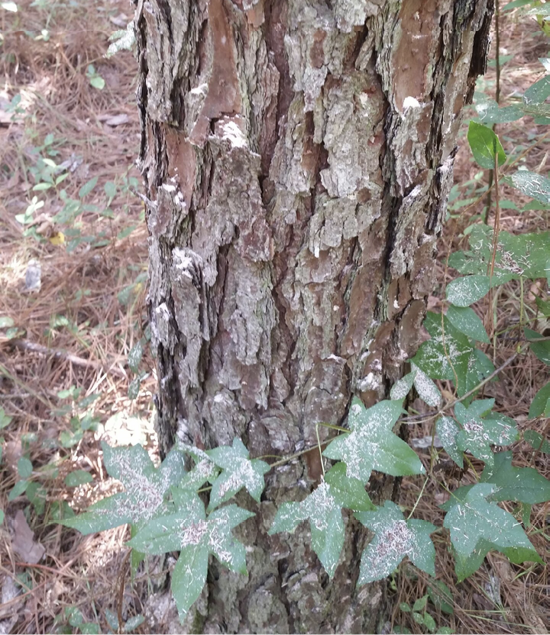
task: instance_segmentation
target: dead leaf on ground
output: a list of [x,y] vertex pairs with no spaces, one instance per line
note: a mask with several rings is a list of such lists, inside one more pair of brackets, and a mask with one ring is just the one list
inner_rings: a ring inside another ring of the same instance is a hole
[[29,526],[22,510],[18,510],[12,522],[13,534],[11,543],[13,550],[21,561],[31,564],[37,564],[42,558],[45,552],[45,549],[42,544],[34,540],[34,533]]

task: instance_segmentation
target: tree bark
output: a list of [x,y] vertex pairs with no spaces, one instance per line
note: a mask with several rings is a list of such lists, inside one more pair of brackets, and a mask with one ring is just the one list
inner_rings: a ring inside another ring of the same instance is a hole
[[[427,295],[431,292],[435,250],[449,192],[461,110],[472,94],[476,77],[485,70],[492,0],[138,0],[136,20],[140,74],[138,97],[142,126],[140,163],[148,194],[147,216],[150,235],[150,322],[159,375],[158,414],[161,451],[166,452],[177,438],[202,448],[230,444],[234,436],[241,437],[253,456],[290,454],[317,445],[316,423],[342,424],[354,393],[369,407],[384,397],[418,346]],[[248,547],[249,576],[237,576],[212,563],[208,587],[192,612],[185,628],[209,632],[376,632],[384,601],[384,585],[355,586],[365,536],[348,517],[345,554],[331,583],[309,547],[309,528],[299,528],[294,535],[267,536],[267,530],[280,502],[303,499],[322,475],[318,450],[305,457],[270,472],[261,506],[242,498],[257,515],[240,532]],[[372,496],[392,496],[393,482],[376,477],[368,487]],[[320,428],[321,440],[328,438],[327,428]]]

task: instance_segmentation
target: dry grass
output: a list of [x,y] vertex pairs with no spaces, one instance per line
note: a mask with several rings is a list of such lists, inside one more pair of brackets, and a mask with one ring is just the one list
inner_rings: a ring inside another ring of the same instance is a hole
[[[0,404],[13,421],[2,431],[5,439],[0,504],[7,517],[0,529],[0,631],[49,633],[67,622],[64,611],[76,606],[87,620],[107,629],[106,610],[129,617],[143,611],[147,596],[164,581],[164,571],[141,575],[130,585],[124,527],[85,538],[52,522],[63,500],[79,510],[114,488],[102,466],[99,438],[141,435],[153,447],[151,396],[155,388],[153,362],[146,356],[142,366],[148,374],[135,401],[127,397],[132,374],[127,365],[128,350],[144,335],[144,283],[135,279],[146,270],[146,240],[142,205],[128,181],[138,176],[132,165],[138,151],[139,131],[134,99],[135,63],[130,53],[122,52],[109,61],[103,57],[109,36],[133,11],[129,1],[113,0],[69,4],[51,1],[31,9],[31,0],[21,0],[19,14],[2,13],[4,41],[0,63],[5,89],[0,95],[0,112],[18,93],[25,113],[0,125],[0,290],[0,316],[12,316],[19,333],[15,340],[0,336]],[[456,632],[513,633],[542,633],[550,622],[550,588],[546,566],[512,565],[502,555],[491,553],[478,573],[457,586],[447,537],[436,533],[438,577],[453,590],[454,616],[444,615],[428,605],[439,626],[451,626]],[[85,201],[91,207],[79,217],[81,236],[103,234],[103,246],[94,247],[84,241],[68,254],[64,245],[56,244],[62,231],[70,241],[70,228],[54,219],[64,205],[56,191],[34,192],[32,170],[50,148],[60,153],[54,157],[57,165],[69,159],[76,168],[60,186],[75,200],[81,187],[96,175],[99,183]],[[495,397],[497,410],[517,419],[521,429],[532,428],[546,435],[547,420],[526,421],[531,399],[547,378],[547,368],[527,353],[503,370],[500,382],[489,384],[484,395]],[[503,101],[522,91],[543,73],[537,58],[547,54],[548,42],[535,25],[506,19],[500,41],[515,56],[502,75]],[[509,283],[498,296],[497,331],[509,329],[492,354],[497,367],[516,352],[520,294],[518,284]],[[547,170],[548,145],[539,139],[544,129],[524,120],[498,128],[507,148],[521,144],[533,146],[526,155],[527,166],[537,171]],[[430,581],[423,574],[403,566],[391,594],[396,601],[391,623],[405,625],[415,632],[424,632],[399,606],[400,601],[411,604],[426,593]],[[463,229],[484,208],[481,201],[447,224],[441,243],[438,298],[453,275],[443,265],[448,252],[464,246]],[[22,509],[46,555],[38,564],[23,566],[13,548],[13,518]],[[8,502],[8,494],[18,480],[17,461],[23,454],[33,461],[32,481],[44,486],[47,498],[39,514],[23,494]],[[548,228],[547,212],[516,213],[505,210],[501,227],[515,233]],[[548,504],[534,506],[529,534],[540,554],[548,554]],[[430,481],[420,499],[414,516],[442,524],[438,505],[446,497]],[[533,466],[550,478],[549,461],[522,442],[513,447],[515,465]],[[464,474],[443,460],[434,471],[434,478],[451,489],[474,481],[471,469]],[[26,234],[14,215],[22,214],[35,194],[46,203],[35,215],[34,230],[43,240]],[[74,418],[87,412],[98,420],[97,433],[87,432],[72,445],[59,442],[74,435]],[[464,140],[455,171],[457,183],[473,178],[475,172]],[[411,509],[420,495],[422,480],[404,479],[401,503]],[[31,259],[41,264],[41,287],[38,293],[26,292],[25,278]],[[77,468],[93,475],[95,484],[68,489],[64,476]],[[79,399],[98,394],[98,398],[84,408],[57,394],[74,386],[82,390]],[[101,213],[108,203],[102,188],[107,181],[116,181],[119,189],[109,206],[114,212],[112,219]],[[91,87],[86,71],[91,63],[106,82],[103,92]],[[109,427],[109,418],[117,412],[133,416],[122,429]],[[117,114],[127,115],[127,123],[110,127],[105,121]],[[40,33],[47,26],[50,39],[35,40],[24,32]],[[524,199],[504,187],[502,195],[522,205]],[[416,426],[414,436],[431,434],[429,425]],[[44,139],[53,133],[53,145],[43,148]],[[479,304],[480,315],[487,315],[487,302]],[[472,465],[479,474],[484,465],[473,459]],[[534,285],[529,293],[540,294],[544,289]],[[43,471],[48,464],[57,468],[55,473]],[[501,595],[489,592],[497,584]],[[429,466],[428,450],[422,455]]]

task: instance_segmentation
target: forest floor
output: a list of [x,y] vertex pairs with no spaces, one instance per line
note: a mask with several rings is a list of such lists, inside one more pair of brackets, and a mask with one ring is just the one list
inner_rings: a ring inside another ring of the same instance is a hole
[[[17,13],[0,8],[2,23],[0,113],[0,446],[0,633],[105,632],[114,618],[149,614],[151,575],[129,579],[125,527],[85,537],[55,522],[84,508],[114,488],[102,465],[100,441],[121,445],[140,442],[155,454],[153,395],[156,381],[153,361],[146,347],[147,238],[139,174],[134,164],[139,150],[139,124],[135,102],[136,62],[128,50],[105,59],[110,36],[129,22],[133,11],[129,0],[59,1],[19,0]],[[437,576],[452,590],[452,614],[428,604],[438,628],[446,626],[458,633],[545,633],[550,620],[550,584],[547,565],[512,565],[502,554],[491,553],[477,574],[457,585],[447,543],[437,543]],[[463,127],[455,173],[455,199],[441,240],[439,278],[429,306],[439,311],[445,288],[454,273],[445,266],[448,253],[464,246],[464,229],[484,211],[484,198],[478,194],[487,177],[473,166]],[[513,56],[501,72],[501,93],[505,104],[545,72],[538,59],[548,54],[549,42],[536,23],[511,17],[503,21],[500,53]],[[522,355],[509,365],[485,394],[496,398],[498,410],[514,418],[521,427],[547,434],[548,420],[527,421],[532,396],[545,383],[546,369],[532,355]],[[525,120],[497,127],[506,148],[526,147],[524,163],[537,172],[546,170],[549,147],[544,127]],[[389,593],[396,606],[390,622],[418,633],[426,632],[402,606],[425,597],[428,581],[406,566],[390,582]],[[501,194],[510,204],[503,209],[502,228],[515,232],[549,228],[548,211],[517,212],[527,200],[505,188]],[[539,553],[549,554],[549,504],[533,506],[528,533]],[[517,286],[506,285],[498,302],[498,325],[505,327],[518,318],[521,300]],[[537,453],[524,441],[513,446],[516,466],[535,466],[549,478],[548,455]],[[427,487],[415,511],[420,518],[440,522],[441,497]],[[401,505],[412,509],[423,487],[421,478],[403,479]],[[516,353],[517,340],[502,340],[493,356],[496,367]],[[494,93],[495,71],[493,67],[478,86],[489,94]],[[446,475],[448,484],[467,484],[468,477],[457,471]],[[431,432],[419,425],[412,435],[421,439]],[[150,632],[147,620],[133,632]],[[525,292],[537,296],[541,286],[534,285]],[[476,308],[481,316],[489,307],[482,302]],[[473,459],[473,468],[480,472],[484,464]]]

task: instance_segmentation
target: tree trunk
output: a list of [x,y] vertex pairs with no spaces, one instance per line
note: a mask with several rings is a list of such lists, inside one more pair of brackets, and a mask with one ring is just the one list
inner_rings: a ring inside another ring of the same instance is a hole
[[[485,68],[492,0],[139,0],[136,19],[140,70],[138,97],[142,123],[141,166],[149,197],[147,213],[150,236],[150,320],[159,373],[158,413],[161,449],[165,453],[177,437],[201,448],[228,444],[241,437],[253,456],[291,454],[317,444],[316,423],[342,424],[354,393],[368,406],[384,398],[417,348],[427,295],[431,292],[435,248],[449,191],[461,109],[472,94],[476,78]],[[211,632],[376,632],[384,600],[383,585],[355,588],[364,535],[349,517],[344,555],[334,580],[330,583],[309,546],[309,528],[268,538],[267,529],[281,501],[302,499],[321,476],[319,451],[314,450],[305,457],[270,472],[261,506],[246,502],[258,515],[241,531],[248,546],[248,576],[235,576],[213,562],[207,587],[186,627]],[[373,477],[369,490],[372,496],[392,496],[393,482]]]

